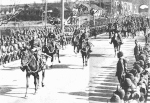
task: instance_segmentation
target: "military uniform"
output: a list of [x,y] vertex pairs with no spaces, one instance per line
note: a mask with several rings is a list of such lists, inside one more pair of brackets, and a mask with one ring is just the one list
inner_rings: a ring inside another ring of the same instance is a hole
[[82,45],[82,48],[85,48],[87,45],[89,48],[89,52],[92,52],[91,47],[93,44],[87,40],[89,40],[90,39],[86,38]]
[[123,52],[119,52],[118,55],[119,61],[118,59],[117,65],[116,76],[118,77],[118,81],[119,81],[121,88],[123,85],[122,84],[124,79],[126,78],[124,77],[126,72],[127,72],[127,60],[123,58],[122,59],[123,54],[121,55],[119,54]]
[[139,58],[140,51],[142,51],[142,47],[137,43],[137,40],[135,40],[135,44],[136,44],[134,48],[134,50],[135,60],[138,61],[139,60],[138,56]]
[[4,63],[4,59],[7,53],[6,52],[6,46],[4,45],[1,46],[2,56],[3,56],[2,59],[2,63]]

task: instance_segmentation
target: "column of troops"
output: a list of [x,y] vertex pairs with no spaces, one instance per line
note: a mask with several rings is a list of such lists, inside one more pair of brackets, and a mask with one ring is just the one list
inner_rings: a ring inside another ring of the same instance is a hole
[[136,32],[139,31],[144,31],[145,36],[146,34],[146,29],[149,28],[149,18],[148,18],[144,16],[126,16],[128,17],[116,18],[112,19],[108,24],[107,32],[109,33],[109,38],[110,38],[113,36],[111,35],[117,32],[118,34],[118,32],[122,33],[122,36],[127,37],[129,37],[130,33],[133,37],[136,36]]
[[42,43],[43,46],[45,43],[44,38],[50,33],[51,33],[55,34],[58,40],[60,40],[60,38],[64,38],[66,42],[66,44],[69,44],[71,40],[71,38],[72,38],[70,34],[59,35],[61,34],[61,30],[58,28],[53,29],[51,28],[46,28],[45,30],[45,27],[33,27],[35,28],[31,27],[33,28],[24,28],[16,30],[11,28],[11,33],[9,35],[5,35],[1,34],[0,43],[0,65],[8,63],[13,61],[21,59],[20,58],[20,50],[24,48],[27,45],[29,45],[29,40],[30,42],[33,38],[34,37],[34,33],[36,33],[40,39]]

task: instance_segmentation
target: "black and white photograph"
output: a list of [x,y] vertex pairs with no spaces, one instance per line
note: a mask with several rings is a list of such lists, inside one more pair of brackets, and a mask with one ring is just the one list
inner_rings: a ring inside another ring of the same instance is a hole
[[150,87],[149,83],[150,79],[150,0],[0,0],[0,103],[150,103]]

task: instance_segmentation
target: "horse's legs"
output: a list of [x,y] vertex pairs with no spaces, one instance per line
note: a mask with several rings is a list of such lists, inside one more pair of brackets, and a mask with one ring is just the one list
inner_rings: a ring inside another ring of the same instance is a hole
[[29,75],[30,74],[26,73],[26,90],[25,97],[27,97],[27,92],[29,85]]
[[84,54],[82,53],[83,65],[84,68]]
[[76,46],[74,44],[74,51],[75,53],[75,48]]
[[53,66],[53,62],[54,56],[52,53],[51,58],[51,64],[52,62],[51,68]]
[[79,53],[79,44],[77,47],[77,53]]
[[61,63],[60,59],[59,58],[59,50],[57,50],[58,62]]
[[45,74],[45,70],[42,70],[42,87],[44,87],[44,82]]
[[63,50],[64,48],[63,43],[64,45],[63,41],[61,41],[62,47]]
[[88,55],[85,55],[85,66],[87,66]]
[[39,74],[37,72],[37,90],[39,86]]
[[117,50],[116,46],[114,49],[115,55],[114,57],[116,57],[116,50],[117,52],[116,48]]
[[120,51],[121,45],[118,46],[118,51]]
[[35,89],[35,93],[33,94],[36,94],[37,90],[37,85],[38,83],[37,78],[37,74],[34,74],[34,81]]
[[65,49],[67,45],[67,41],[64,41],[64,43]]

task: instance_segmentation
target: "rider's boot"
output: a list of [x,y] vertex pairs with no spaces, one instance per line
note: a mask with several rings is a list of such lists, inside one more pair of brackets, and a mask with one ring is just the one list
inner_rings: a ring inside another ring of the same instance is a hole
[[89,52],[92,52],[91,48],[89,48]]
[[20,68],[24,73],[25,69],[25,67],[24,69],[22,65]]

